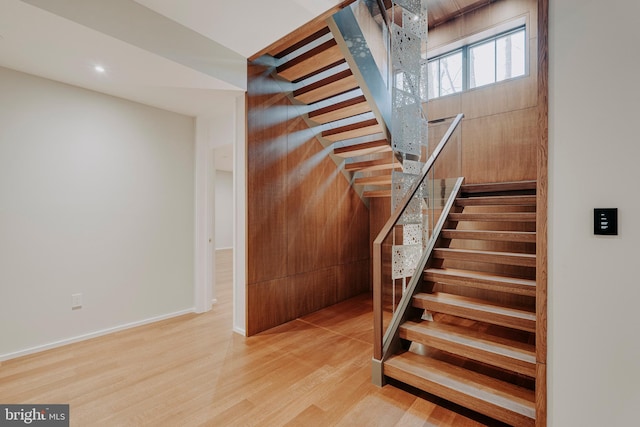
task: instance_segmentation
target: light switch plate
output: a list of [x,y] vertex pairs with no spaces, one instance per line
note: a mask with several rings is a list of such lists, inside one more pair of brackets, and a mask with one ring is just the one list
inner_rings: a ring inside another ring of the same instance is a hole
[[594,211],[594,235],[618,235],[618,208],[595,208]]

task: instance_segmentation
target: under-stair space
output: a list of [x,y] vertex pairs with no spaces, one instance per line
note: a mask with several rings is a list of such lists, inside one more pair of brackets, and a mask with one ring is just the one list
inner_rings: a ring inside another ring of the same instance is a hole
[[305,106],[307,123],[316,130],[317,136],[325,146],[331,146],[336,160],[343,159],[345,171],[351,174],[353,184],[364,197],[391,197],[391,172],[401,166],[393,155],[388,137],[389,132],[374,114],[371,104],[365,97],[364,93],[331,31],[326,24],[321,23],[290,39],[287,46],[283,46],[276,52],[269,52],[276,60],[276,72],[278,76],[292,83],[291,97],[296,102]]
[[536,365],[535,342],[536,320],[535,310],[536,222],[536,181],[510,183],[463,185],[425,269],[420,287],[413,296],[411,305],[398,332],[398,351],[382,363],[385,377],[402,382],[514,426],[535,426],[535,385]]

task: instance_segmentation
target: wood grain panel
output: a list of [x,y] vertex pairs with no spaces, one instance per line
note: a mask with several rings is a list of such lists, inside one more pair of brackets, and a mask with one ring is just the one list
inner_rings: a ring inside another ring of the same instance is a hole
[[290,290],[289,301],[294,318],[317,311],[325,307],[335,304],[338,300],[338,271],[339,267],[331,267],[323,269],[310,271],[299,274],[288,276],[288,286]]
[[271,75],[269,69],[249,64],[248,123],[248,289],[247,329],[249,334],[254,334],[366,290],[361,281],[351,279],[363,276],[361,263],[365,265],[368,279],[369,257],[369,211],[330,158],[331,150],[323,147],[289,99]]
[[384,225],[391,215],[391,202],[390,198],[377,198],[369,200],[370,224],[370,231],[371,235],[370,240],[371,245]]
[[290,302],[291,290],[289,284],[288,278],[284,278],[274,280],[248,284],[247,291],[247,307],[248,319],[247,326],[247,334],[250,336],[262,331],[284,323],[295,318],[292,304]]
[[[343,265],[349,263],[358,262],[364,260],[369,261],[370,255],[368,240],[370,234],[369,225],[369,209],[355,193],[352,187],[348,186],[346,181],[340,176],[337,197],[338,195],[337,203],[329,207],[333,210],[330,215],[330,229],[327,230],[327,234],[334,240],[337,247],[336,251],[338,255],[338,263]],[[351,239],[344,239],[343,236],[352,236]],[[352,237],[358,235],[357,239]],[[337,207],[340,211],[335,211]]]
[[275,117],[267,112],[272,108],[274,112],[285,108],[288,102],[285,95],[275,90],[268,74],[269,68],[256,65],[249,65],[249,74],[247,104],[248,113],[247,132],[247,160],[250,170],[249,178],[247,182],[249,199],[251,203],[247,213],[248,229],[248,283],[254,283],[286,276],[286,262],[281,262],[287,258],[286,219],[286,180],[287,162],[286,117]]
[[470,119],[503,113],[507,113],[512,111],[535,107],[537,103],[537,86],[535,77],[524,77],[498,83],[494,85],[468,91],[461,96],[462,100],[462,110],[465,114],[465,118]]
[[549,59],[548,42],[548,18],[549,0],[538,0],[538,47],[538,113],[537,176],[537,235],[536,254],[537,258],[536,275],[537,288],[536,303],[536,314],[537,318],[536,333],[536,352],[537,364],[536,387],[536,426],[541,427],[547,426],[547,333],[548,255],[547,251],[548,209],[548,94],[549,87],[548,80],[548,63]]
[[462,94],[456,94],[429,100],[426,104],[426,113],[428,120],[436,120],[451,117],[453,117],[462,112],[465,113],[462,109]]
[[519,181],[536,179],[537,111],[536,107],[507,113],[498,117],[490,116],[464,121],[462,129],[463,152],[462,157],[462,166],[465,183],[469,184],[489,182]]
[[[337,287],[337,299],[340,301],[371,291],[370,260],[366,259],[361,261],[355,261],[344,264],[337,267],[338,281],[340,283],[349,283],[351,286],[343,286]],[[371,342],[372,337],[368,335],[368,342]]]
[[322,147],[314,137],[314,133],[306,125],[302,119],[294,119],[295,125],[291,127],[291,133],[288,137],[287,172],[287,224],[286,237],[288,242],[287,253],[287,275],[293,275],[328,267],[339,263],[338,247],[342,242],[336,236],[337,215],[347,214],[340,209],[335,181],[339,179],[344,181],[343,177],[336,174],[336,166],[323,151]]

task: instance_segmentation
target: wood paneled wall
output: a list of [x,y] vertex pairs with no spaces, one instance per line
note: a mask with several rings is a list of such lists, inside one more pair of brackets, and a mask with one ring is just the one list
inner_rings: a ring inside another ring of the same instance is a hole
[[286,94],[287,86],[271,77],[271,67],[250,62],[248,67],[247,126],[248,235],[247,334],[252,335],[369,290],[370,275],[369,230],[369,211],[329,157],[330,150],[324,148],[300,116],[300,109],[292,104]]
[[427,115],[430,120],[452,116],[461,112],[466,115],[462,125],[462,173],[466,183],[500,182],[536,179],[536,150],[538,138],[537,111],[538,94],[537,83],[537,39],[538,35],[537,16],[537,0],[501,0],[472,11],[444,24],[429,30],[428,50],[439,49],[491,28],[518,18],[525,18],[529,44],[528,74],[522,77],[432,100],[427,103]]

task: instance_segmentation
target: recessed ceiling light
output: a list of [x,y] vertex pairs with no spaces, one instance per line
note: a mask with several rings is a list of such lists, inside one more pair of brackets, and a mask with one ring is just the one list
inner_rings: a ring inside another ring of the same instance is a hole
[[103,73],[105,72],[105,68],[104,67],[100,65],[96,65],[94,68],[95,71],[99,73]]

